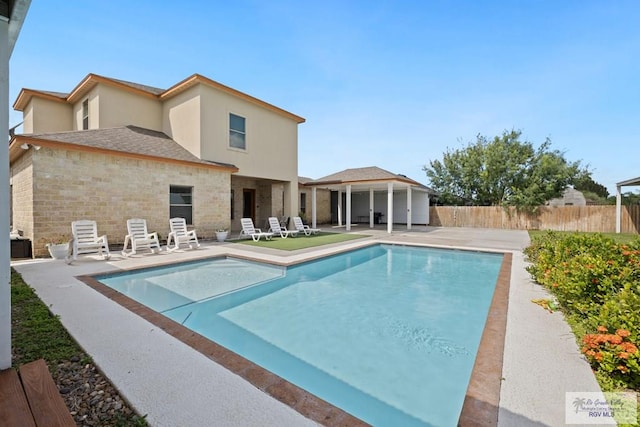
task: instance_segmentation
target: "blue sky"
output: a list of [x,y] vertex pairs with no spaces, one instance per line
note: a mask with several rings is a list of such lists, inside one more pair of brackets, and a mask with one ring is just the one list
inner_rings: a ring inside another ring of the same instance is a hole
[[[124,0],[76,2],[33,0],[12,56],[10,66],[10,103],[14,102],[21,88],[69,92],[89,72],[167,89],[195,72],[307,118],[299,127],[299,175],[317,178],[351,167],[377,166],[429,184],[422,167],[449,149],[462,148],[479,134],[491,137],[512,129],[521,129],[525,138],[538,146],[547,138],[571,161],[580,160],[593,170],[593,178],[614,193],[616,182],[640,176],[640,3],[634,0],[411,1],[342,0],[318,2],[237,0],[232,2]],[[21,113],[10,110],[10,124],[21,122]]]

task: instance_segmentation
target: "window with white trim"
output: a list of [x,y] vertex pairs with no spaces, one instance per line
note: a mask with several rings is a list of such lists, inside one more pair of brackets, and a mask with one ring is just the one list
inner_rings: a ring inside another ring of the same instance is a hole
[[230,113],[229,116],[229,147],[244,150],[246,149],[246,118]]
[[88,130],[89,128],[89,104],[88,99],[85,99],[82,104],[82,129],[84,130]]

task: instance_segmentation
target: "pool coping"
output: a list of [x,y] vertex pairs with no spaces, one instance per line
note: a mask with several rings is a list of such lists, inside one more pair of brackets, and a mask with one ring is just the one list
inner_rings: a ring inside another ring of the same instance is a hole
[[[76,279],[135,314],[232,372],[238,375],[260,390],[292,408],[307,418],[326,426],[364,426],[369,424],[233,352],[115,290],[99,282],[95,277],[103,275],[116,275],[123,272],[141,270],[179,263],[160,263],[137,268],[75,276]],[[507,251],[482,250],[461,248],[445,248],[435,245],[404,243],[389,243],[393,245],[427,247],[441,249],[502,254],[503,258],[490,307],[458,424],[462,426],[472,425],[497,426],[498,418],[509,291],[511,277],[512,253]],[[283,266],[289,266],[355,249],[346,248],[329,254],[314,256],[301,260],[286,262],[276,262],[252,256],[225,253],[186,262],[195,262],[224,257],[237,258]],[[382,242],[370,242],[360,247],[388,243]]]

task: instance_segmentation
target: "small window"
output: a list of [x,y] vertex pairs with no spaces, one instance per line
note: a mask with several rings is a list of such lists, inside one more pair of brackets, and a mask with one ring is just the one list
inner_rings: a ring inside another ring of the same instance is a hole
[[175,186],[170,186],[170,218],[179,217],[185,218],[186,224],[193,225],[192,214],[192,193],[193,187]]
[[307,213],[306,212],[306,198],[307,194],[305,193],[301,193],[300,196],[300,212],[303,214]]
[[82,104],[82,129],[84,130],[88,130],[89,128],[89,106],[88,99],[85,99]]
[[240,116],[235,115],[230,113],[229,120],[229,146],[233,148],[245,150],[246,148],[246,127],[245,125],[246,119]]

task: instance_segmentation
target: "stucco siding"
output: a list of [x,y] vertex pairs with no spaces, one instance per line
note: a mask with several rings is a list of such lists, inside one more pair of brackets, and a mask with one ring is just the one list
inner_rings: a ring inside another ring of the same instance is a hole
[[[138,217],[146,219],[150,231],[157,231],[165,240],[169,231],[169,189],[171,185],[193,186],[193,224],[200,238],[211,238],[216,228],[228,228],[230,224],[228,215],[230,178],[230,173],[206,168],[163,163],[150,160],[139,160],[105,154],[57,150],[44,147],[33,155],[33,173],[34,191],[33,198],[34,224],[31,235],[25,236],[33,239],[34,256],[47,256],[45,244],[55,237],[63,234],[70,239],[70,222],[80,219],[92,219],[97,221],[99,234],[106,234],[111,244],[123,243],[126,232],[126,219]],[[24,202],[19,197],[13,201],[16,206]],[[22,224],[16,222],[16,227],[20,228]]]
[[34,96],[24,110],[23,115],[24,122],[22,132],[26,134],[39,133],[60,132],[73,130],[72,109],[69,104],[52,101]]
[[[252,103],[207,86],[201,86],[202,102],[201,106],[202,122],[202,159],[220,161],[233,164],[239,168],[239,175],[293,182],[297,182],[298,167],[297,158],[297,122]],[[229,147],[229,113],[246,118],[246,151]]]
[[133,125],[157,131],[162,131],[162,108],[160,101],[143,96],[106,85],[98,85],[96,89],[99,103],[99,114],[97,128],[107,128]]
[[[180,94],[164,102],[162,109],[162,131],[189,151],[194,155],[201,158],[201,99],[199,86],[195,86]],[[219,161],[219,159],[208,159],[210,160]]]

